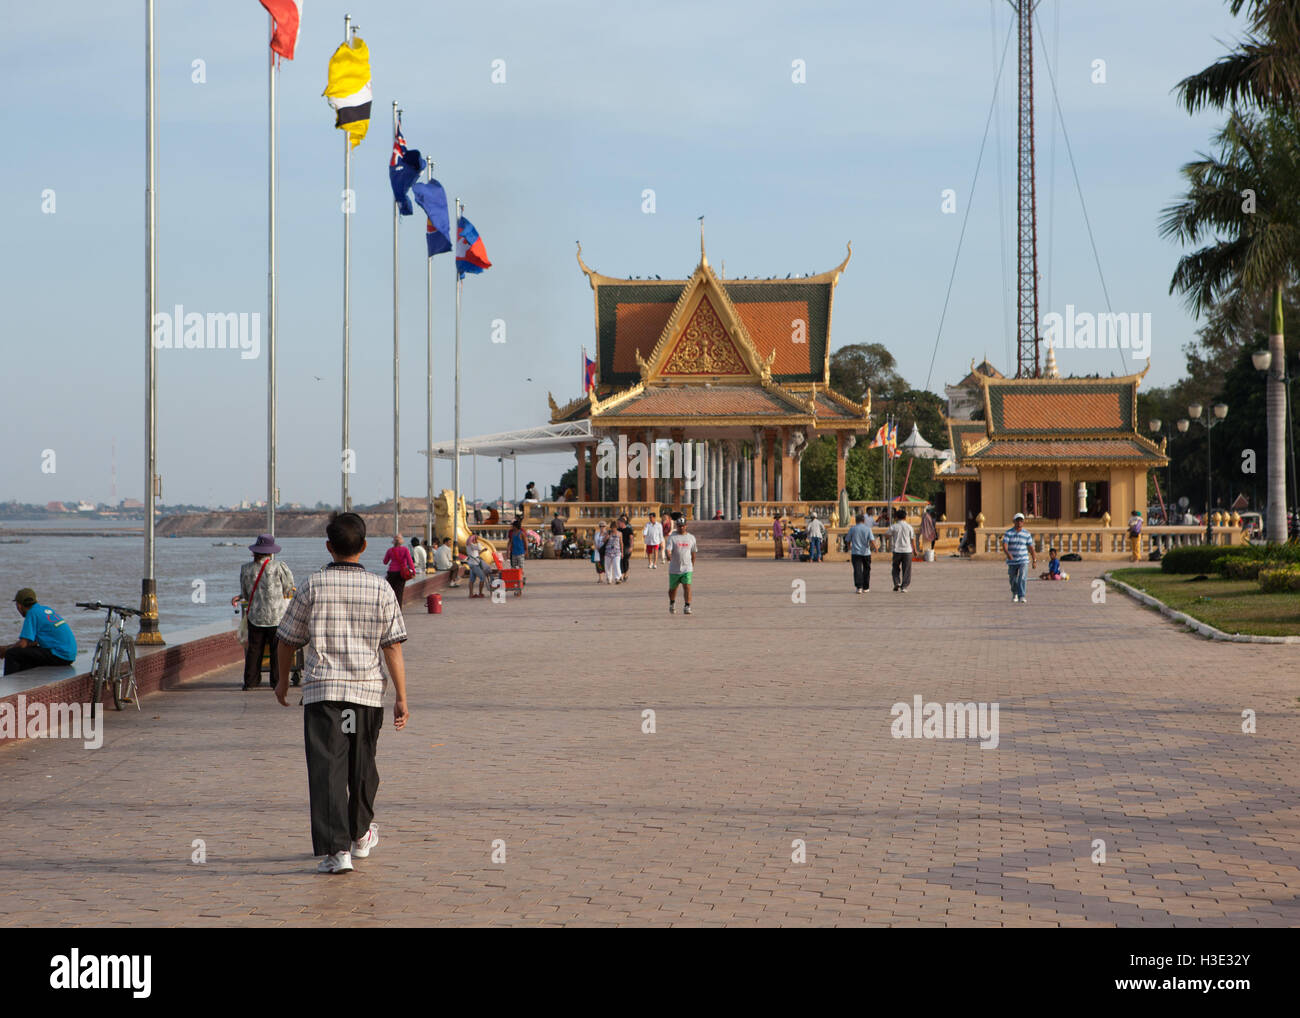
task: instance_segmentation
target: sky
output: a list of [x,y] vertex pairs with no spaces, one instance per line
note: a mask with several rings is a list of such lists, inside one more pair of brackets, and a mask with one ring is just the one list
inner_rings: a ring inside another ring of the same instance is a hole
[[[352,425],[354,503],[392,496],[393,376],[391,101],[400,101],[406,142],[435,161],[435,173],[478,228],[494,267],[463,285],[462,436],[546,423],[548,390],[561,405],[581,393],[581,346],[594,347],[593,296],[574,254],[605,275],[686,278],[698,263],[701,214],[711,264],[731,277],[826,271],[854,249],[835,294],[831,344],[884,343],[911,385],[941,392],[983,357],[1014,373],[1016,86],[1014,37],[998,78],[1013,13],[1005,0],[654,3],[566,0],[437,6],[424,3],[307,0],[296,56],[279,71],[279,487],[282,501],[338,502],[341,405],[344,140],[323,97],[327,66],[349,12],[371,52],[374,98],[370,133],[352,155]],[[3,214],[5,440],[0,448],[0,501],[143,498],[147,320],[145,297],[144,3],[12,4],[0,48],[6,94],[0,185]],[[1244,31],[1219,0],[1042,0],[1035,43],[1040,313],[1108,310],[1046,69],[1051,67],[1112,310],[1151,315],[1149,386],[1175,382],[1198,323],[1167,288],[1181,250],[1157,236],[1159,213],[1180,194],[1179,167],[1209,147],[1218,115],[1187,116],[1171,94],[1177,81],[1218,58]],[[258,2],[158,2],[156,15],[157,309],[265,315],[267,268],[267,16]],[[164,503],[227,504],[266,496],[267,361],[234,350],[159,350],[158,461]],[[424,493],[426,298],[423,216],[399,223],[402,493]],[[446,254],[433,260],[434,440],[452,436],[454,264]],[[1122,350],[1058,350],[1062,374],[1122,373],[1146,366]],[[518,481],[556,482],[572,455],[521,459]],[[480,459],[476,495],[495,499],[501,486],[498,463]],[[964,223],[965,231],[942,331],[939,322]],[[435,487],[451,486],[451,464],[438,462]],[[987,122],[990,126],[974,191],[970,190]]]

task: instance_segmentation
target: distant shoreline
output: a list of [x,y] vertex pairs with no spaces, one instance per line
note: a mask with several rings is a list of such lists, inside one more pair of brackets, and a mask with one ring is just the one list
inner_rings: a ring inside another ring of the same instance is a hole
[[[223,538],[256,537],[266,531],[265,509],[199,513],[185,513],[162,517],[155,525],[155,537],[210,537]],[[33,520],[24,520],[14,526],[0,525],[0,540],[17,537],[120,537],[143,538],[144,526],[71,528],[30,526]],[[323,537],[331,512],[323,510],[277,510],[275,533],[281,537]],[[361,513],[371,537],[392,537],[392,514],[390,509]],[[425,509],[403,511],[400,525],[404,534],[423,537],[426,520]]]

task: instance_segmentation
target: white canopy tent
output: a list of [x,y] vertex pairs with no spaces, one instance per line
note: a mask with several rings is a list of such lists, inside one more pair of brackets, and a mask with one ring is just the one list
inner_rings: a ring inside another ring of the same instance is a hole
[[[591,442],[594,438],[589,420],[584,420],[546,425],[492,434],[462,438],[460,442],[460,454],[508,458],[514,459],[521,455],[534,455],[560,452],[582,443]],[[449,441],[434,444],[433,455],[439,458],[452,459],[455,454],[455,442]],[[429,450],[421,450],[422,454],[428,454]]]
[[[507,458],[515,463],[514,488],[518,490],[517,461],[519,456],[551,454],[573,450],[577,445],[594,441],[590,420],[584,419],[576,421],[550,424],[498,433],[462,438],[459,447],[460,456],[469,455],[474,456],[475,488],[476,490],[477,456],[497,457],[502,463],[502,499],[504,502],[504,462]],[[453,460],[456,455],[455,442],[451,440],[433,444],[432,455],[439,459]],[[424,455],[429,455],[431,450],[419,450]]]

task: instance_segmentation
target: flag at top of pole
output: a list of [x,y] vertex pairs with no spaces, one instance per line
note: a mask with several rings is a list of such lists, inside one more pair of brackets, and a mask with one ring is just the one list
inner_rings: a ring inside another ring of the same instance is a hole
[[458,278],[462,278],[467,273],[477,274],[492,266],[486,254],[486,250],[482,240],[473,225],[467,218],[460,216],[458,219],[457,232],[456,261]]
[[429,181],[421,181],[414,184],[412,190],[416,201],[426,213],[427,219],[426,242],[428,257],[452,251],[450,237],[450,215],[445,191],[440,183],[432,177]]
[[365,137],[369,125],[372,97],[370,64],[368,47],[358,35],[350,41],[340,44],[329,61],[327,88],[323,93],[336,112],[336,128],[347,131],[353,148]]
[[425,167],[425,162],[418,150],[409,150],[402,134],[399,119],[389,166],[390,182],[399,213],[404,216],[412,215],[414,211],[409,194],[411,187]]
[[300,31],[302,5],[301,0],[260,0],[261,4],[271,16],[275,24],[274,31],[270,45],[272,50],[286,60],[292,60]]
[[583,349],[583,359],[584,363],[583,374],[583,388],[584,394],[590,393],[595,386],[596,363],[586,355],[585,346]]

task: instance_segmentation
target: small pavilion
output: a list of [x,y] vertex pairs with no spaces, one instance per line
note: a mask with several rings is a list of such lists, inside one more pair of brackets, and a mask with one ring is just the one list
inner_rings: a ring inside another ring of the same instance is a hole
[[1147,369],[1137,374],[1114,378],[1056,377],[1013,379],[971,368],[979,386],[984,420],[947,419],[953,458],[935,471],[945,488],[944,512],[948,521],[961,524],[973,515],[980,526],[999,531],[1009,526],[1014,513],[1023,511],[1031,528],[1036,520],[1050,529],[1088,530],[1125,524],[1134,508],[1146,514],[1148,471],[1168,464],[1163,441],[1158,445],[1137,432],[1137,388]]
[[[870,426],[870,393],[861,405],[834,391],[828,381],[833,293],[852,251],[832,270],[801,278],[728,280],[714,273],[701,243],[700,261],[688,279],[619,279],[598,273],[576,257],[594,293],[596,342],[595,383],[587,394],[561,406],[550,396],[552,424],[588,420],[594,441],[576,444],[578,500],[657,501],[676,506],[693,504],[697,518],[720,510],[729,520],[739,517],[741,501],[799,501],[799,461],[809,442],[823,434],[836,436],[839,488],[843,488],[845,453]],[[600,471],[598,444],[608,438],[619,448],[650,448],[649,467]],[[661,459],[665,446],[681,454],[675,459]],[[700,479],[698,488],[684,482],[683,474]]]

